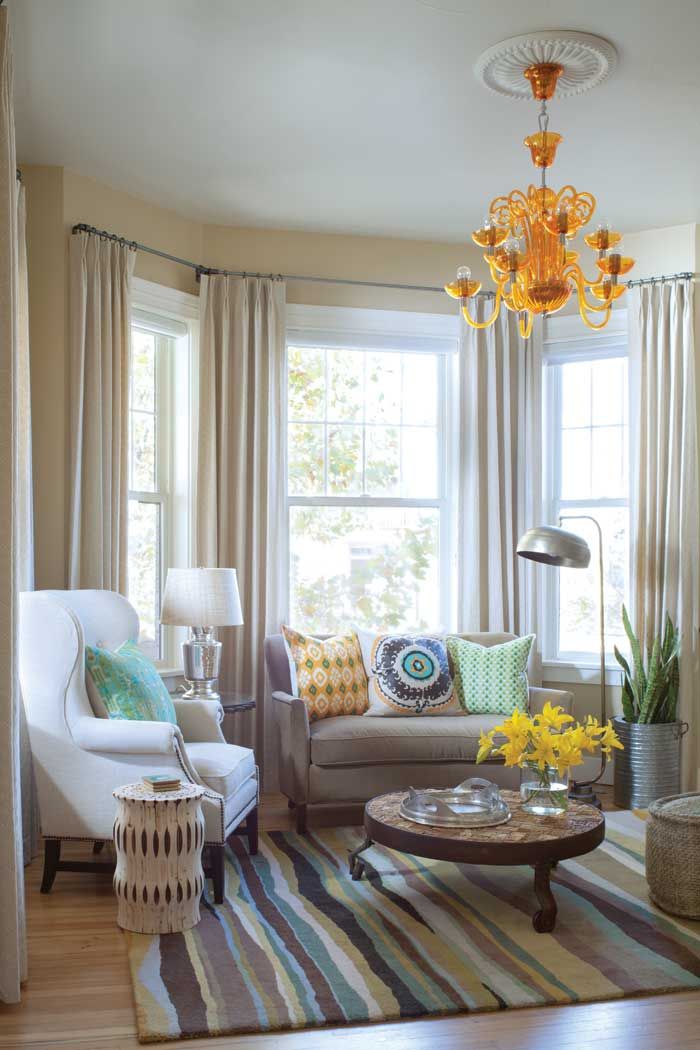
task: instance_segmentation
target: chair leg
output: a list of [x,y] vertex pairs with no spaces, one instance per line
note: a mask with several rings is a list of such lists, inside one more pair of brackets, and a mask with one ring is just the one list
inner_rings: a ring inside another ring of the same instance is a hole
[[224,899],[225,869],[225,861],[224,846],[221,844],[210,845],[211,878],[212,876],[214,899],[215,903],[219,904],[223,903]]
[[306,834],[307,830],[307,804],[301,804],[296,807],[296,830],[298,834]]
[[248,814],[246,818],[246,833],[248,841],[249,855],[256,855],[258,851],[258,809],[256,805]]
[[44,845],[44,863],[43,876],[40,891],[43,894],[48,894],[52,888],[56,875],[60,858],[61,845],[61,841],[57,839],[46,839]]
[[92,851],[94,855],[100,854],[105,844],[103,840],[97,840],[93,842],[93,847]]

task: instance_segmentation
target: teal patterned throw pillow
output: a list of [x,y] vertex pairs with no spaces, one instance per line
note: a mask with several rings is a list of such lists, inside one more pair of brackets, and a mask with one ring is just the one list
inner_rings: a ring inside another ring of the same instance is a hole
[[93,687],[89,691],[96,714],[119,720],[141,720],[177,723],[173,702],[156,668],[134,642],[128,640],[115,651],[103,648],[86,646],[86,669]]
[[535,636],[530,635],[497,645],[483,646],[456,636],[448,636],[447,646],[452,665],[456,691],[462,708],[469,714],[500,714],[509,715],[516,709],[525,712],[528,708],[528,681],[526,671],[529,655]]

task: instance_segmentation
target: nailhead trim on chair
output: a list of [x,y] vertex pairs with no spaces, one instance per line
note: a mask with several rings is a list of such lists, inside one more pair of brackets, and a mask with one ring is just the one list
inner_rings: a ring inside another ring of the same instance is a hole
[[201,782],[194,781],[184,763],[177,739],[174,739],[174,750],[180,766],[189,782],[195,783],[204,788],[204,797],[209,799],[213,802],[218,802],[219,806],[219,810],[221,837],[219,844],[225,843],[224,800],[222,796],[217,793],[212,792]]

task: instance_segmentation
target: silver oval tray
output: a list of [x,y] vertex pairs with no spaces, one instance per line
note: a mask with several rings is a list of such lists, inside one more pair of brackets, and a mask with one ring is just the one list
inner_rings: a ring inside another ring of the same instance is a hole
[[453,789],[410,789],[400,808],[400,815],[404,818],[420,824],[439,827],[460,827],[464,828],[493,826],[507,822],[511,816],[509,808],[501,798],[496,785],[479,778],[471,778]]

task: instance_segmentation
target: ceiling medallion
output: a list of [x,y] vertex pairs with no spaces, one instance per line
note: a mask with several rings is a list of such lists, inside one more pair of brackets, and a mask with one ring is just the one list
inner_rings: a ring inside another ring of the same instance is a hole
[[[610,43],[587,34],[558,31],[552,34],[532,34],[502,42],[482,55],[475,69],[487,86],[513,98],[532,96],[540,103],[538,131],[524,138],[534,166],[541,170],[539,185],[530,185],[526,193],[517,189],[493,200],[482,226],[471,234],[475,243],[485,249],[484,256],[496,287],[494,308],[488,320],[477,322],[469,314],[468,302],[481,288],[467,267],[459,267],[455,281],[445,286],[446,293],[460,301],[465,320],[474,328],[485,328],[495,322],[502,304],[519,315],[519,330],[524,339],[530,335],[534,315],[560,311],[576,289],[580,315],[587,326],[596,330],[607,325],[613,304],[626,289],[617,279],[631,270],[635,260],[624,256],[620,234],[602,223],[583,239],[595,252],[599,273],[592,281],[585,277],[578,263],[578,252],[566,247],[591,219],[595,210],[595,197],[568,184],[557,192],[546,184],[546,171],[553,164],[562,136],[548,129],[547,101],[555,95],[578,94],[601,82],[613,66],[617,54]],[[588,300],[586,290],[595,298]]]

